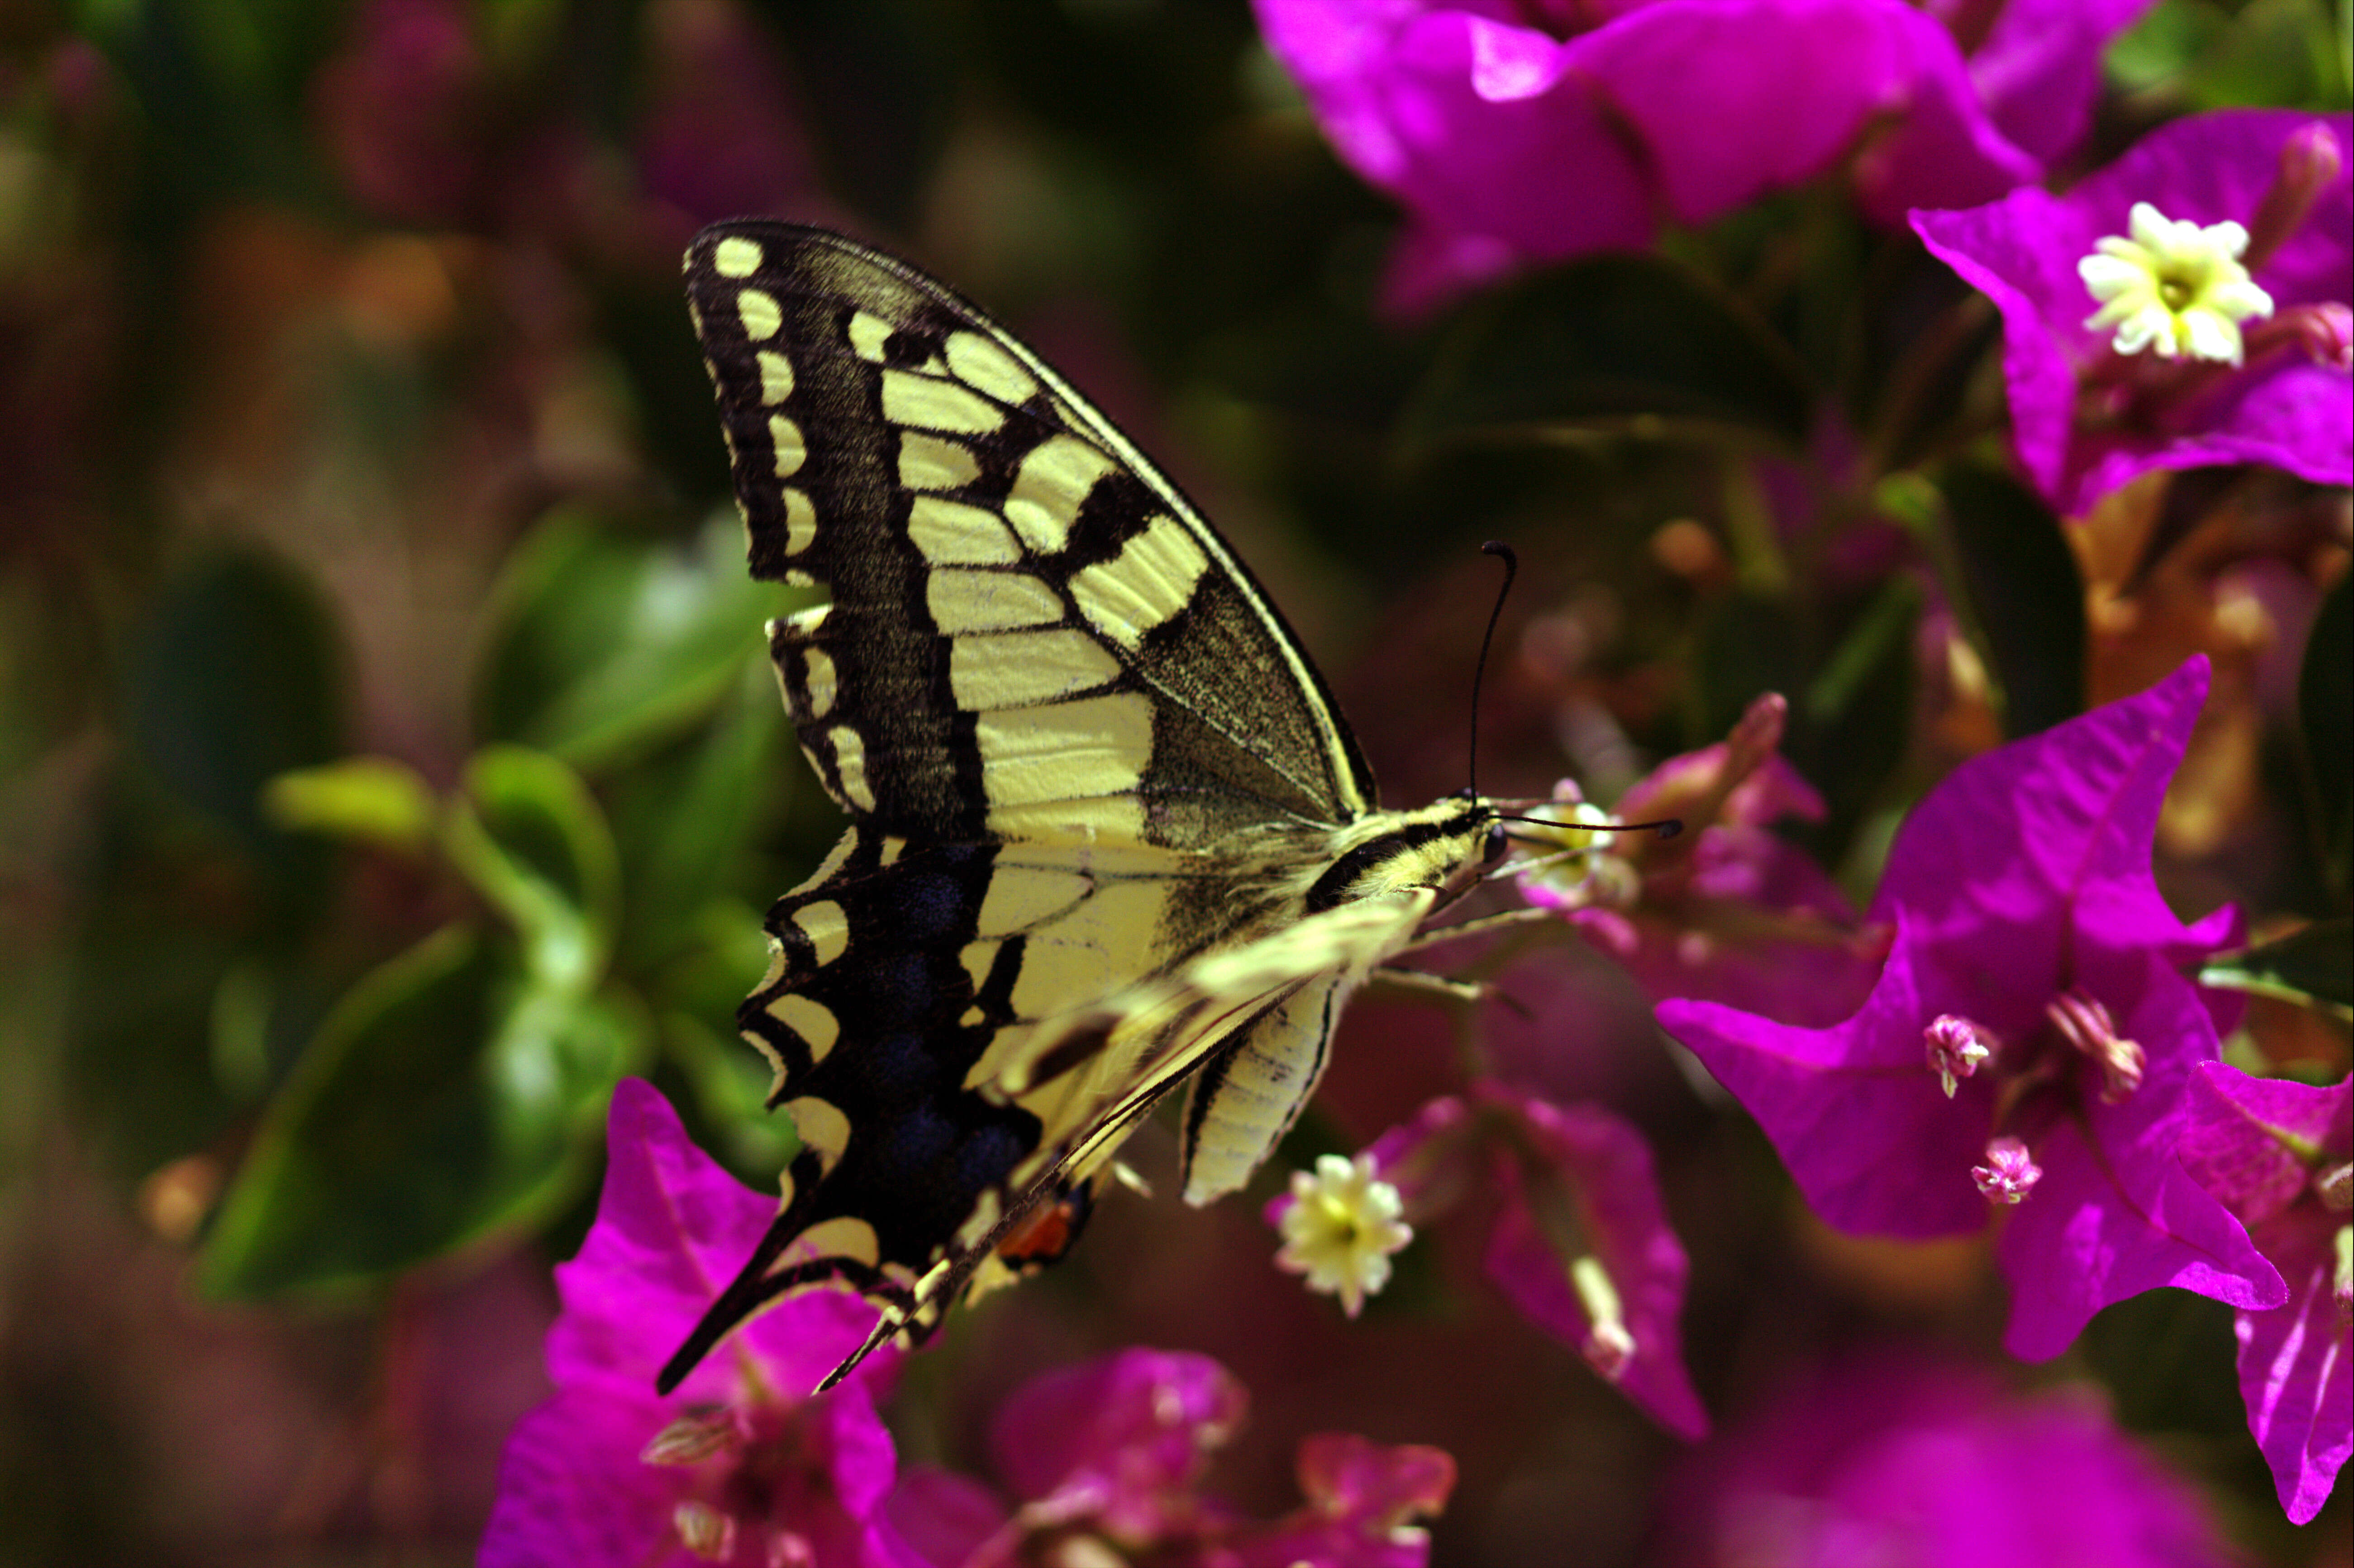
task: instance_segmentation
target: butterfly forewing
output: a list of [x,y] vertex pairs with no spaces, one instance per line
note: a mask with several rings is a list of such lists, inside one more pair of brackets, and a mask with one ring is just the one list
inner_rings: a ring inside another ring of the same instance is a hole
[[663,1374],[671,1387],[728,1327],[781,1291],[826,1283],[863,1290],[885,1308],[879,1332],[926,1332],[960,1295],[1052,1259],[1085,1216],[1089,1185],[1138,1118],[1206,1061],[1215,1071],[1188,1117],[1196,1198],[1239,1184],[1311,1088],[1341,996],[1380,952],[1405,940],[1430,900],[1303,920],[1303,899],[1336,851],[1384,830],[1366,767],[1315,671],[1255,581],[1173,486],[1037,356],[947,288],[893,259],[822,230],[744,220],[698,235],[685,260],[690,304],[718,398],[755,576],[826,586],[832,603],[771,625],[771,649],[805,754],[854,825],[825,865],[770,912],[774,961],[739,1021],[777,1067],[771,1102],[790,1111],[802,1139],[768,1238]]
[[1190,849],[1207,832],[1279,816],[1322,823],[1350,821],[1371,805],[1370,775],[1315,673],[1259,588],[1174,487],[1034,355],[963,300],[894,260],[823,231],[748,221],[708,229],[688,252],[688,292],[718,394],[756,576],[825,583],[833,601],[822,617],[782,624],[775,641],[805,747],[837,800],[887,831],[961,839],[1046,837],[1085,829]]

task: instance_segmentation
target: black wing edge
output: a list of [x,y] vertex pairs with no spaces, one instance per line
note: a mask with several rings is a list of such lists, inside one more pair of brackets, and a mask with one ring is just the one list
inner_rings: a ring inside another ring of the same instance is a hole
[[832,1255],[769,1275],[769,1268],[807,1225],[806,1205],[791,1205],[773,1221],[754,1253],[656,1374],[656,1393],[668,1396],[729,1333],[771,1301],[799,1289],[844,1282],[878,1308],[878,1320],[865,1340],[832,1370],[811,1393],[822,1393],[847,1378],[870,1354],[901,1332],[918,1344],[938,1327],[981,1263],[995,1255],[1016,1277],[1026,1277],[1062,1259],[1093,1213],[1096,1181],[1067,1182],[1052,1171],[982,1243],[958,1259],[948,1286],[935,1294],[938,1309],[928,1315],[918,1310],[910,1292],[852,1260]]

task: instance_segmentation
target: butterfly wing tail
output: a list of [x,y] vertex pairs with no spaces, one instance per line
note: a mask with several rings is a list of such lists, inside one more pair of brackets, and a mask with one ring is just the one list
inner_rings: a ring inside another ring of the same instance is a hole
[[656,1391],[664,1395],[672,1393],[724,1338],[778,1298],[801,1289],[842,1285],[876,1302],[881,1319],[867,1341],[828,1375],[821,1388],[840,1381],[904,1323],[904,1311],[895,1312],[892,1305],[905,1293],[871,1265],[841,1254],[824,1254],[778,1266],[811,1229],[814,1189],[804,1188],[798,1201],[782,1209],[738,1274],[713,1302],[656,1376]]

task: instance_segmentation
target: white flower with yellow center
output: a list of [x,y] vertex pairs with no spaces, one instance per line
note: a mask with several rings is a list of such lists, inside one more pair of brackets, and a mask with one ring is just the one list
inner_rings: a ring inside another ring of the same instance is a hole
[[1536,806],[1528,814],[1534,831],[1525,836],[1558,851],[1585,852],[1603,842],[1607,834],[1595,830],[1617,825],[1613,815],[1597,806],[1579,799],[1559,800]]
[[2250,240],[2246,228],[2232,220],[2206,226],[2169,219],[2147,202],[2133,205],[2129,221],[2131,238],[2105,237],[2077,264],[2080,276],[2102,308],[2084,323],[2090,329],[2116,328],[2111,345],[2118,355],[2132,355],[2148,348],[2167,360],[2190,357],[2238,366],[2243,362],[2242,320],[2272,315],[2274,303],[2239,261]]
[[1414,1234],[1400,1219],[1404,1205],[1398,1188],[1376,1176],[1371,1154],[1361,1152],[1352,1160],[1333,1153],[1319,1157],[1315,1171],[1296,1171],[1291,1178],[1292,1202],[1278,1221],[1284,1244],[1275,1261],[1287,1271],[1304,1274],[1309,1289],[1339,1296],[1348,1316],[1357,1316],[1366,1296],[1380,1292],[1391,1276],[1390,1255],[1407,1245]]
[[1523,890],[1534,892],[1535,901],[1557,906],[1631,906],[1640,891],[1633,866],[1613,850],[1614,835],[1605,831],[1617,825],[1617,818],[1597,806],[1571,796],[1537,806],[1528,815],[1528,827],[1520,836],[1520,853],[1530,863],[1522,874]]

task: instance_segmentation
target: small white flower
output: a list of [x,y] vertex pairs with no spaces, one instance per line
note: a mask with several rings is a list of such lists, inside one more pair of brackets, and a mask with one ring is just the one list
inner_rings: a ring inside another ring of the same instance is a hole
[[1315,1172],[1297,1171],[1291,1178],[1292,1202],[1278,1221],[1284,1245],[1275,1260],[1280,1268],[1305,1275],[1310,1290],[1338,1295],[1349,1317],[1357,1316],[1367,1295],[1378,1293],[1391,1277],[1390,1256],[1412,1240],[1413,1231],[1400,1220],[1404,1203],[1398,1188],[1376,1176],[1370,1153],[1361,1152],[1352,1160],[1333,1153],[1319,1157]]
[[1525,824],[1532,830],[1524,836],[1548,846],[1549,850],[1586,851],[1604,842],[1607,834],[1594,830],[1616,825],[1616,819],[1602,808],[1581,799],[1566,798],[1534,806],[1527,815],[1536,820]]
[[1617,826],[1617,818],[1595,804],[1571,796],[1532,808],[1518,837],[1517,852],[1527,865],[1520,879],[1533,902],[1555,907],[1627,906],[1639,896],[1639,880],[1632,865],[1614,851],[1615,835],[1599,830]]
[[2243,352],[2240,321],[2272,315],[2274,302],[2240,263],[2250,238],[2245,228],[2232,220],[2206,226],[2169,219],[2147,202],[2134,204],[2130,215],[2131,238],[2109,236],[2096,241],[2096,253],[2079,260],[2078,273],[2102,308],[2084,323],[2092,330],[2115,326],[2112,345],[2119,355],[2132,355],[2148,348],[2165,359],[2192,358],[2240,365]]

